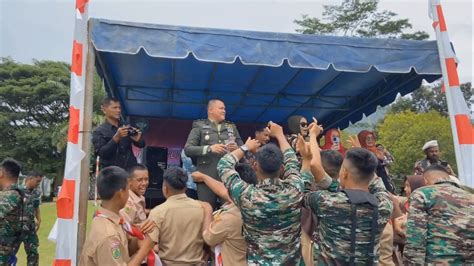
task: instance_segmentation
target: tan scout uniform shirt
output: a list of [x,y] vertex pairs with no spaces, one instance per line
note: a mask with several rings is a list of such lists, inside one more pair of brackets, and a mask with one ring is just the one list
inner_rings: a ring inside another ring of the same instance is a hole
[[223,265],[227,266],[240,265],[247,265],[246,254],[247,246],[242,234],[242,226],[243,224],[240,211],[234,204],[230,204],[223,207],[214,217],[214,221],[211,223],[210,228],[203,233],[203,237],[206,243],[213,247],[218,244],[222,244],[222,253]]
[[169,197],[166,202],[156,207],[150,212],[149,219],[155,221],[157,228],[156,232],[158,241],[159,251],[158,255],[163,262],[167,265],[190,265],[201,264],[203,255],[203,246],[204,242],[202,236],[202,225],[204,217],[202,206],[199,202],[189,198],[184,194],[180,194]]
[[129,222],[133,224],[139,224],[146,220],[147,216],[146,217],[145,206],[145,199],[143,196],[139,196],[135,194],[132,190],[129,190],[129,197],[127,201],[126,206],[122,209],[120,211],[120,215]]
[[130,259],[128,251],[128,240],[125,232],[120,224],[120,219],[119,215],[101,207],[100,206],[99,212],[106,217],[97,216],[93,219],[90,232],[85,242],[79,263],[80,266],[100,266],[105,265],[109,266],[120,265],[127,265]]

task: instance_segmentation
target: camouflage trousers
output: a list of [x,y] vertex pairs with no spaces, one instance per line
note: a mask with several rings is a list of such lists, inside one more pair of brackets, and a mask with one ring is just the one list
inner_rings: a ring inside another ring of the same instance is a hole
[[15,255],[17,250],[16,247],[20,245],[20,238],[16,237],[0,235],[0,266],[11,265],[14,260]]
[[22,239],[21,239],[24,245],[24,247],[27,257],[27,266],[38,266],[39,264],[39,252],[38,254],[39,240],[36,231],[32,230],[34,231],[29,231],[23,232]]

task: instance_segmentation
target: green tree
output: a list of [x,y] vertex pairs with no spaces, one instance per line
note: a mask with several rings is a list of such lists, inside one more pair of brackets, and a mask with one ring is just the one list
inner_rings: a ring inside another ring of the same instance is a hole
[[67,119],[68,110],[69,69],[68,64],[48,61],[35,61],[33,65],[19,64],[10,59],[3,59],[0,63],[0,133],[2,137],[0,141],[0,158],[13,157],[22,162],[26,170],[34,168],[49,174],[55,173],[63,164],[59,159],[61,157],[52,144],[51,133],[56,130],[59,124]]
[[435,139],[439,142],[442,159],[448,161],[456,172],[457,170],[455,158],[454,148],[449,119],[436,111],[431,111],[424,113],[416,113],[409,111],[388,114],[383,121],[377,126],[378,138],[378,142],[384,145],[392,154],[397,161],[391,166],[391,173],[397,175],[402,175],[413,174],[413,168],[416,161],[426,157],[421,148],[425,142]]
[[360,1],[345,0],[339,5],[324,5],[323,19],[302,15],[302,19],[293,21],[302,28],[295,31],[305,34],[337,35],[348,36],[407,39],[422,40],[426,39],[430,36],[424,31],[418,31],[410,33],[406,31],[412,28],[412,26],[408,19],[396,19],[397,14],[389,10],[378,11],[378,1],[358,2]]
[[[441,91],[441,84],[439,83],[434,86],[422,86],[410,94],[404,97],[400,98],[394,103],[390,107],[390,113],[396,113],[405,111],[409,110],[418,113],[423,112],[423,113],[427,112],[431,110],[435,110],[443,115],[448,116],[448,110],[446,101],[446,97],[445,93]],[[463,93],[464,97],[469,109],[474,102],[473,93],[473,88],[470,82],[459,85]]]
[[[63,176],[67,138],[70,80],[70,68],[68,64],[62,62],[44,61],[34,61],[32,65],[18,63],[8,58],[0,58],[0,135],[0,158],[12,157],[22,162],[25,170],[37,169],[43,172],[48,176],[53,176],[57,178],[56,183],[60,182]],[[99,111],[98,99],[103,97],[104,93],[101,89],[100,79],[96,77],[94,85],[94,98],[95,102],[94,109],[96,116]]]

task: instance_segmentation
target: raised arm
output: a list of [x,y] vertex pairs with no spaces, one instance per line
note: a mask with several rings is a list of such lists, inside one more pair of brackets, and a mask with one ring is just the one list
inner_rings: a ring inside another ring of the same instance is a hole
[[322,165],[319,144],[318,146],[317,138],[323,130],[322,126],[318,125],[318,121],[313,116],[313,123],[311,123],[309,127],[310,139],[310,145],[311,153],[313,154],[311,162],[311,171],[315,179],[316,183],[318,183],[323,180],[326,176],[328,176],[324,169]]
[[231,202],[230,197],[226,188],[224,184],[213,178],[201,172],[197,171],[196,171],[192,173],[192,176],[195,182],[204,182],[209,188],[212,191],[218,196],[222,199],[228,202]]
[[333,182],[332,178],[326,173],[322,165],[319,145],[316,138],[320,135],[323,130],[322,126],[318,125],[317,119],[313,117],[313,121],[309,127],[309,131],[310,137],[309,146],[312,156],[310,167],[311,173],[317,188],[326,190],[327,189],[331,190],[330,187]]
[[[249,184],[242,180],[239,175],[235,168],[235,167],[239,160],[243,158],[244,154],[243,150],[239,148],[228,154],[222,157],[219,162],[217,168],[219,176],[227,189],[229,190],[229,194],[231,198],[237,206],[240,206],[240,197],[242,193],[249,185]],[[258,141],[253,139],[248,138],[244,145],[251,151],[255,151],[260,145]]]
[[310,170],[312,155],[309,142],[305,142],[304,138],[300,135],[298,135],[296,143],[296,150],[300,153],[302,161],[301,174],[301,179],[303,180],[304,184],[304,192],[306,193],[312,190],[313,190],[314,179],[313,175]]
[[300,166],[294,150],[292,149],[285,136],[283,132],[283,128],[279,125],[270,121],[268,124],[270,132],[269,133],[270,137],[275,138],[278,142],[280,148],[284,156],[285,179],[288,172],[292,170],[299,172],[300,170]]

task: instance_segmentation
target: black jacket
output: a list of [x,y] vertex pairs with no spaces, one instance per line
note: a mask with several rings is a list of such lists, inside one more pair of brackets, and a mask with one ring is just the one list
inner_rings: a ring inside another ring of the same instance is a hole
[[140,148],[145,147],[145,142],[142,137],[138,142],[134,142],[128,136],[121,139],[119,143],[117,143],[112,139],[119,128],[107,122],[104,122],[95,129],[92,135],[92,141],[96,155],[100,156],[100,164],[101,168],[113,165],[126,169],[131,166],[137,163],[137,162],[132,150],[132,144]]

